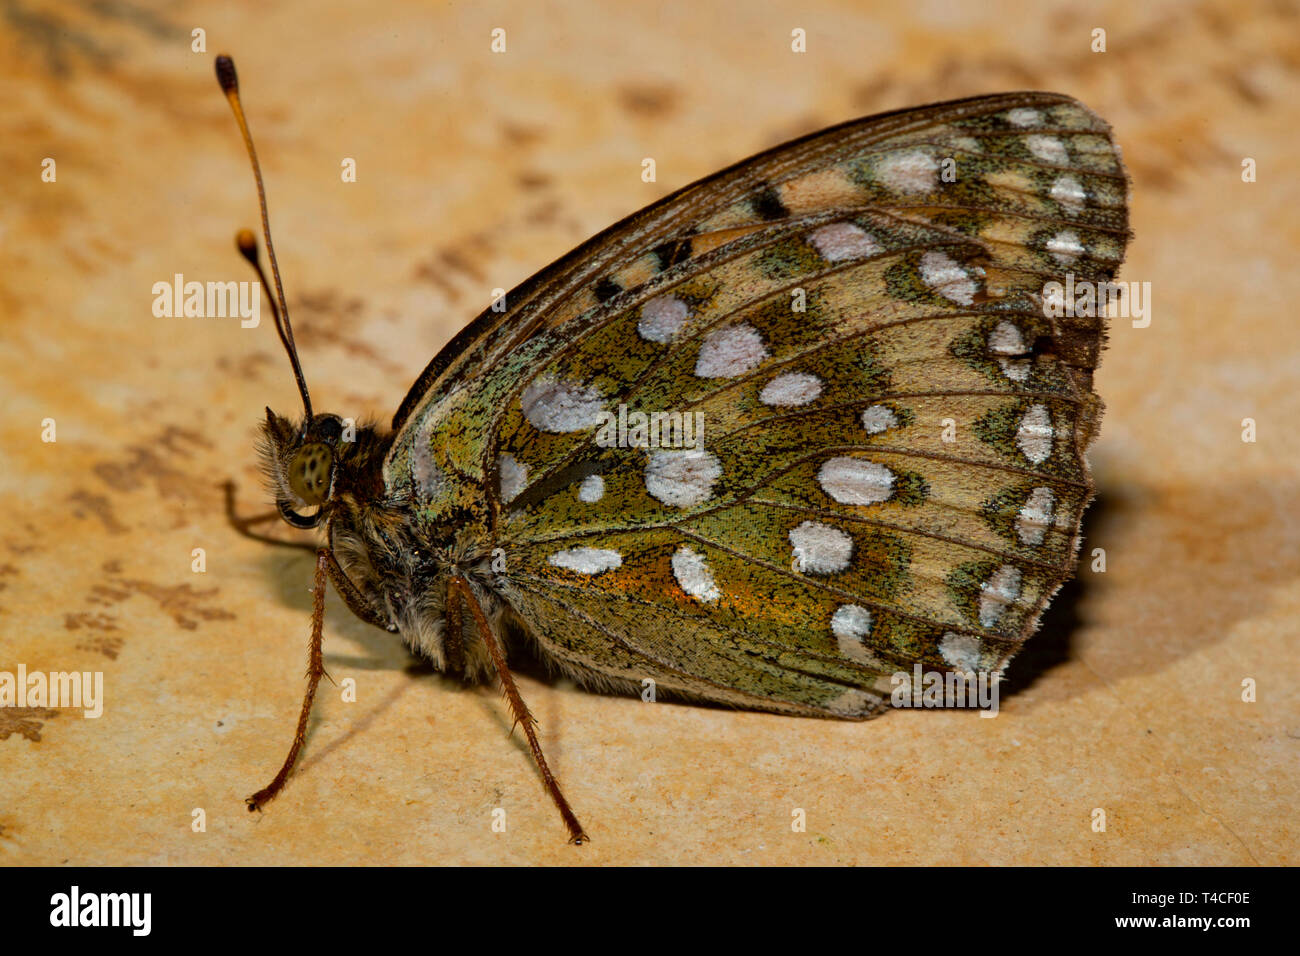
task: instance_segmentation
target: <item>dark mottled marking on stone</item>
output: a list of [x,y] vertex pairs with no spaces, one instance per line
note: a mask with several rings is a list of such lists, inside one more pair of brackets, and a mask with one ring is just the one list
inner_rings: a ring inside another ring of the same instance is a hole
[[0,707],[0,742],[8,739],[12,734],[17,733],[30,742],[35,743],[41,741],[41,729],[44,722],[59,717],[59,711],[51,708],[33,707]]
[[678,91],[671,85],[645,84],[628,84],[618,91],[621,104],[628,112],[645,116],[659,116],[672,112],[680,98]]

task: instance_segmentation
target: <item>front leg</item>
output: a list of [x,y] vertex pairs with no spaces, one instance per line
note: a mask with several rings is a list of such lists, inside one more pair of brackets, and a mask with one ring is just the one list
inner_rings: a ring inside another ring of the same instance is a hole
[[315,694],[321,677],[325,675],[322,653],[323,628],[328,561],[333,557],[329,550],[323,548],[318,551],[312,591],[313,597],[313,607],[307,678],[307,685],[293,742],[283,764],[271,783],[246,800],[249,810],[255,812],[275,797],[284,787],[305,741],[306,732]]
[[398,627],[387,619],[348,577],[331,550],[325,552],[327,556],[327,573],[336,590],[349,608],[357,617],[366,622],[391,633],[397,633]]

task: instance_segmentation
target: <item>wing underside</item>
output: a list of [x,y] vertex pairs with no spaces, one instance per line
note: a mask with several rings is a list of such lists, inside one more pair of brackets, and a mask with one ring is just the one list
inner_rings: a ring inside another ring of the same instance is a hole
[[779,148],[680,192],[608,231],[507,296],[507,313],[483,317],[433,363],[397,416],[402,427],[385,469],[390,484],[418,497],[426,463],[486,487],[496,507],[495,537],[508,554],[500,588],[549,657],[567,672],[595,683],[655,681],[666,690],[740,706],[833,716],[868,716],[880,709],[892,674],[913,667],[999,672],[1030,634],[1051,595],[1073,571],[1080,518],[1092,494],[1085,450],[1095,435],[1101,407],[1091,382],[1104,340],[1103,316],[1063,314],[1054,282],[1077,290],[1113,279],[1128,239],[1125,172],[1107,126],[1079,103],[1055,94],[1020,93],[972,99],[862,120]]

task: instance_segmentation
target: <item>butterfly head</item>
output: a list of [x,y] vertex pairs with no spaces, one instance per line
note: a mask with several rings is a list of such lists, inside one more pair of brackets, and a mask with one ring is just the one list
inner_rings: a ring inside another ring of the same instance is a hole
[[[318,414],[300,423],[295,423],[267,409],[265,422],[262,427],[261,457],[278,510],[285,521],[298,528],[313,528],[320,523],[335,493],[336,481],[344,449],[345,422],[339,416],[327,413]],[[303,514],[302,509],[317,508],[313,514]]]

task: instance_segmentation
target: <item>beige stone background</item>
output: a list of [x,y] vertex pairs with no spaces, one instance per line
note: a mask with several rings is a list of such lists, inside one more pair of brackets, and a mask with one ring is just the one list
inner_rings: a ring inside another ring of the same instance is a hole
[[[107,703],[98,721],[56,710],[0,710],[0,864],[518,863],[922,864],[1295,864],[1300,772],[1300,441],[1297,126],[1300,121],[1300,14],[1295,3],[942,3],[598,4],[542,11],[540,4],[4,2],[0,2],[0,76],[4,76],[0,293],[0,669],[102,670]],[[389,417],[425,362],[502,287],[508,288],[605,225],[679,186],[790,136],[877,111],[983,92],[1036,87],[1078,95],[1114,124],[1132,172],[1134,242],[1122,277],[1152,283],[1154,320],[1146,330],[1118,322],[1096,384],[1109,408],[1093,459],[1100,489],[1083,548],[1107,550],[1105,574],[1083,568],[1011,671],[997,720],[965,712],[900,712],[868,724],[843,724],[602,697],[525,675],[520,685],[542,723],[544,744],[594,842],[572,848],[495,691],[463,687],[415,664],[397,640],[357,621],[330,595],[324,649],[332,676],[357,680],[355,704],[323,684],[304,759],[284,795],[256,817],[241,802],[279,766],[298,708],[309,618],[311,557],[241,539],[224,522],[220,482],[235,479],[242,511],[264,508],[251,441],[264,404],[290,412],[297,399],[269,319],[251,331],[228,319],[154,319],[151,285],[178,272],[199,281],[249,278],[231,243],[236,228],[255,225],[255,197],[232,119],[212,77],[212,54],[234,53],[261,155],[302,357],[319,409]],[[489,53],[489,31],[507,29],[508,54]],[[357,158],[359,182],[340,182],[342,157]],[[640,182],[642,157],[657,158],[658,183]],[[1241,182],[1242,157],[1258,161],[1258,183]],[[792,28],[807,30],[808,53],[790,52]],[[1089,51],[1093,28],[1107,29],[1107,53]],[[39,181],[45,156],[57,159],[57,183]],[[190,52],[192,28],[206,29],[207,53]],[[791,809],[807,811],[807,833],[791,832]],[[495,807],[507,809],[507,833],[490,832]],[[190,571],[193,548],[206,549],[206,574]],[[44,418],[57,420],[57,443],[40,441]],[[1257,421],[1258,442],[1241,442],[1244,417]],[[1242,679],[1257,681],[1258,701],[1242,702]],[[1104,834],[1090,827],[1094,807],[1108,814]],[[193,809],[206,811],[206,832],[192,832]]]

